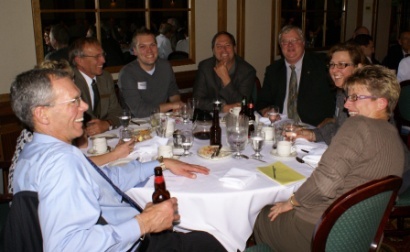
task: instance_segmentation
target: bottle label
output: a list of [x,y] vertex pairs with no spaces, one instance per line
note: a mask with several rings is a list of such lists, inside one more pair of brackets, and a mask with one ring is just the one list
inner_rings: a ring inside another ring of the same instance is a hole
[[249,120],[249,125],[254,125],[255,123],[255,121],[253,120]]
[[157,184],[160,184],[164,182],[164,177],[162,176],[156,176],[154,181],[156,185]]

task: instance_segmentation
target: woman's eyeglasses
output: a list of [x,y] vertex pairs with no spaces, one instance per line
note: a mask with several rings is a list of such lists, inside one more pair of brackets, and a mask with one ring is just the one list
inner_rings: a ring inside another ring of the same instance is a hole
[[345,63],[342,62],[338,63],[330,63],[327,65],[329,69],[332,69],[336,67],[338,69],[344,69],[349,66],[356,66],[352,63]]
[[354,95],[349,95],[345,97],[345,101],[349,101],[354,102],[358,100],[369,99],[375,99],[380,98],[375,96],[360,95],[352,94]]

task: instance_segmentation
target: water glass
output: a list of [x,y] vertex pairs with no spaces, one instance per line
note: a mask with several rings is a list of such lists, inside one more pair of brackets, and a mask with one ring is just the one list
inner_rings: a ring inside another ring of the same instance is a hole
[[293,143],[294,143],[295,140],[297,135],[297,128],[298,128],[296,123],[294,122],[288,122],[290,123],[286,123],[283,127],[284,132],[284,136],[285,140],[290,142]]
[[196,98],[189,98],[187,101],[187,106],[189,110],[189,118],[193,121],[195,121],[194,118],[195,109],[198,108],[199,100]]
[[189,151],[193,144],[193,136],[192,131],[188,130],[183,130],[181,133],[182,142],[181,144],[184,151],[182,155],[185,156],[189,156],[193,154],[190,152]]
[[183,120],[183,123],[186,124],[189,122],[190,112],[190,110],[187,104],[183,104],[185,105],[182,105],[180,112],[181,116]]
[[271,127],[273,127],[275,122],[279,120],[280,118],[279,107],[277,106],[271,106],[270,109],[267,114],[269,119],[271,123]]
[[153,110],[150,115],[150,122],[151,126],[153,129],[157,127],[159,124],[159,120],[160,112],[159,108],[157,108]]
[[158,118],[159,116],[158,127],[156,129],[157,136],[162,137],[166,137],[167,127],[168,121],[168,117],[164,114],[159,113]]
[[131,118],[131,114],[129,110],[127,109],[123,109],[120,115],[118,116],[121,124],[124,128],[127,128],[129,124]]
[[234,158],[239,159],[243,157],[241,151],[244,150],[246,144],[248,139],[248,134],[249,120],[247,116],[240,115],[238,116],[229,113],[226,117],[226,124],[227,140],[228,144],[233,151],[235,151]]
[[254,131],[251,135],[251,141],[252,147],[255,152],[256,153],[251,156],[256,159],[260,159],[263,157],[260,152],[262,149],[265,137],[265,132],[261,131]]
[[132,131],[128,128],[124,128],[120,130],[120,137],[123,142],[126,142],[131,141],[132,137]]

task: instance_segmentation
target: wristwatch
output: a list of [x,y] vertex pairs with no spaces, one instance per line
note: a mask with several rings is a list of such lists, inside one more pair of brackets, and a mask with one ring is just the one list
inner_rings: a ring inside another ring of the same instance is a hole
[[159,165],[162,169],[163,171],[167,169],[165,166],[164,162],[163,161],[163,156],[159,156],[157,159],[157,160],[160,164]]

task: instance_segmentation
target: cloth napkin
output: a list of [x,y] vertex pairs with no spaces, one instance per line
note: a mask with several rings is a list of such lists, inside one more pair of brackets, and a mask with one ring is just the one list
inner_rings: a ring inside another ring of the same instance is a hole
[[132,157],[134,158],[139,157],[140,162],[144,162],[151,161],[153,157],[157,155],[158,149],[158,147],[162,145],[166,145],[168,142],[168,138],[163,138],[156,136],[153,137],[153,138],[136,144],[134,147],[134,151],[127,157]]
[[327,149],[327,145],[323,142],[315,143],[317,142],[311,142],[303,138],[297,138],[294,144],[297,152],[300,153],[305,152],[301,150],[309,151],[316,148],[323,149]]
[[326,150],[327,148],[318,147],[316,148],[310,149],[308,154],[303,157],[302,159],[307,163],[315,167],[317,167],[320,160],[323,154]]
[[233,188],[238,189],[242,189],[244,188],[254,180],[257,178],[256,174],[252,172],[245,170],[237,168],[231,168],[224,176],[219,179],[223,184],[224,186]]

